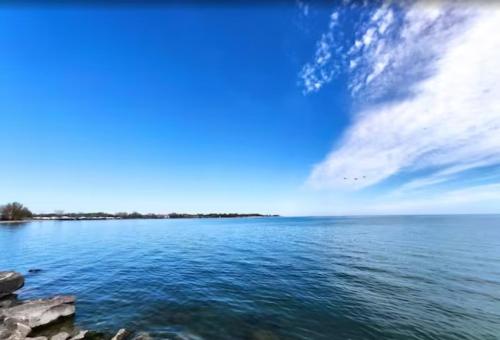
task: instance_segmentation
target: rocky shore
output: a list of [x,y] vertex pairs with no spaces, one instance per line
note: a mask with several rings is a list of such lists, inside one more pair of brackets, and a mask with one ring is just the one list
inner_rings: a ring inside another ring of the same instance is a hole
[[15,292],[24,286],[25,279],[20,273],[9,271],[0,271],[0,340],[79,340],[83,339],[116,340],[148,340],[153,339],[146,333],[135,333],[122,329],[118,330],[115,335],[81,329],[74,325],[72,317],[75,313],[75,296],[57,296],[45,299],[27,300],[20,300]]

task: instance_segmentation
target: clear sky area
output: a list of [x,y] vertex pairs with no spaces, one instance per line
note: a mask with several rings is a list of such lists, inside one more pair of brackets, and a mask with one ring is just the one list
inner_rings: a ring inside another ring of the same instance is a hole
[[0,202],[20,201],[35,212],[78,211],[201,212],[251,212],[302,215],[448,213],[499,213],[500,209],[500,39],[500,7],[485,3],[476,7],[443,3],[393,4],[340,1],[331,4],[299,2],[252,5],[211,4],[127,6],[68,5],[64,6],[4,5],[0,8]]

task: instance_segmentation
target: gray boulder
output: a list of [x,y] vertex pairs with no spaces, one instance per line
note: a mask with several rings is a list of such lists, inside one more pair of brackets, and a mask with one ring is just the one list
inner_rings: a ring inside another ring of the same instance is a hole
[[70,336],[71,335],[66,332],[61,332],[57,334],[52,336],[50,339],[51,340],[65,340],[69,338]]
[[0,317],[16,319],[20,322],[24,323],[31,328],[49,324],[62,317],[73,315],[75,312],[75,308],[74,303],[76,299],[72,296],[56,296],[56,297],[49,299],[32,300],[6,309],[0,310]]
[[19,273],[11,271],[0,271],[0,298],[11,294],[22,287],[23,287],[24,283],[24,277]]
[[0,327],[0,339],[13,340],[23,339],[31,332],[31,328],[27,324],[16,319],[10,318],[8,317],[3,320],[3,323]]

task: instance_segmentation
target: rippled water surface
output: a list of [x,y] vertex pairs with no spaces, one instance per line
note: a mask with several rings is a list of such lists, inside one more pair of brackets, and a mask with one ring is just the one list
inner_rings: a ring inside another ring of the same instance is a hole
[[44,297],[60,293],[74,294],[78,297],[76,322],[81,326],[99,330],[115,330],[122,327],[149,332],[159,339],[177,336],[200,339],[500,339],[500,216],[420,216],[416,217],[273,218],[220,219],[37,222],[15,225],[0,224],[0,268],[17,270],[26,274],[30,268],[44,269],[41,273],[27,275],[21,298]]

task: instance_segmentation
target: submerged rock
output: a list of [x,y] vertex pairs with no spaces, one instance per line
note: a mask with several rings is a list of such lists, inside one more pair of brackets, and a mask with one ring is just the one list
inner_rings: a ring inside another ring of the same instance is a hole
[[71,337],[71,339],[69,340],[78,340],[85,339],[86,334],[87,336],[88,331],[86,330],[81,330],[83,331],[79,331],[75,336]]
[[251,339],[254,340],[278,340],[280,339],[276,334],[269,330],[262,329],[253,332],[252,335]]
[[23,287],[24,283],[24,277],[19,273],[11,271],[0,271],[0,298],[11,294],[22,287]]
[[139,332],[131,339],[134,340],[151,340],[153,339],[148,333],[144,332]]
[[31,273],[38,273],[42,271],[42,269],[29,269],[28,272]]
[[56,297],[49,299],[32,300],[13,307],[7,308],[0,311],[0,317],[11,318],[15,319],[27,324],[31,328],[49,324],[54,321],[62,317],[73,315],[75,312],[75,308],[74,303],[76,299],[72,296],[56,296]]
[[167,319],[171,322],[177,324],[185,324],[189,323],[192,319],[192,318],[191,314],[182,312],[177,312],[173,314]]
[[[73,315],[75,312],[75,296],[57,296],[52,298],[24,301],[17,300],[17,296],[13,293],[24,285],[24,278],[21,274],[11,271],[0,271],[0,340],[97,340],[110,339],[111,334],[82,330],[74,327],[72,318],[59,319]],[[125,340],[130,338],[130,332],[121,328],[111,340]],[[139,333],[132,339],[139,340],[152,340],[148,333]],[[38,273],[42,269],[30,269],[28,273]],[[69,326],[65,323],[70,322]],[[62,321],[57,323],[54,321]]]
[[127,338],[130,333],[125,329],[121,328],[117,333],[111,340],[122,340]]

